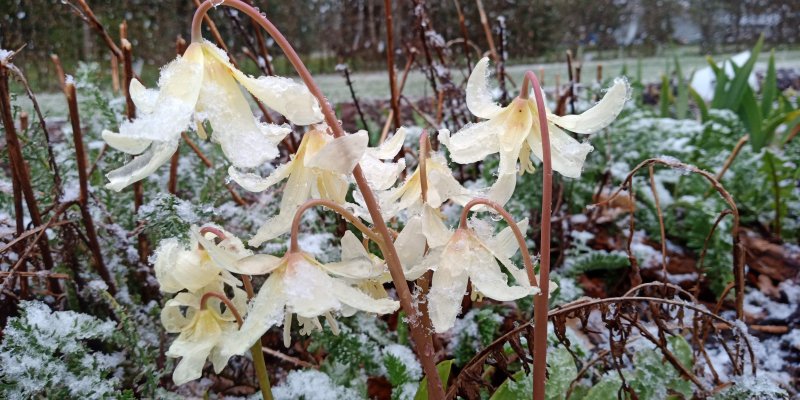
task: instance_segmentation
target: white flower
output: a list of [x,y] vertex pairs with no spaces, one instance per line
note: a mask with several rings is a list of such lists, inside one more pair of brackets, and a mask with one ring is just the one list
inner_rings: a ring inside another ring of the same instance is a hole
[[[215,282],[195,293],[189,292],[180,293],[166,303],[161,313],[161,321],[167,332],[179,334],[165,354],[170,357],[181,358],[173,374],[173,381],[178,385],[200,378],[207,358],[212,361],[215,372],[219,373],[226,365],[230,356],[220,352],[224,339],[237,331],[238,324],[232,311],[226,307],[223,312],[220,299],[212,297],[207,300],[205,309],[201,309],[201,300],[204,294],[209,292],[224,293],[222,282]],[[232,286],[233,296],[231,301],[240,313],[246,312],[246,295],[244,291]]]
[[252,301],[248,317],[239,332],[229,337],[223,350],[223,354],[241,354],[245,351],[272,326],[284,321],[284,342],[288,343],[292,317],[294,313],[305,327],[300,333],[307,333],[314,327],[320,327],[318,319],[321,315],[332,322],[332,313],[349,307],[361,311],[380,314],[392,313],[398,309],[399,303],[388,298],[375,299],[350,284],[354,280],[373,279],[384,275],[384,269],[375,263],[359,241],[349,232],[342,241],[342,254],[340,262],[322,264],[308,254],[300,252],[290,252],[281,258],[264,254],[257,254],[239,261],[238,268],[248,270],[257,269],[271,274]]
[[244,173],[231,166],[228,171],[231,178],[248,191],[260,192],[287,178],[280,205],[280,213],[263,224],[254,237],[249,240],[250,245],[255,246],[288,232],[296,210],[303,203],[310,198],[328,199],[339,204],[345,204],[345,198],[349,189],[348,176],[364,154],[368,140],[366,132],[360,131],[354,134],[336,138],[324,132],[324,125],[305,133],[298,149],[290,161],[276,168],[268,177],[264,178],[252,173]]
[[363,171],[369,185],[373,190],[378,191],[389,189],[396,181],[401,172],[405,170],[405,160],[401,159],[396,162],[385,162],[385,160],[391,160],[398,154],[404,143],[406,135],[406,128],[400,127],[392,137],[381,144],[377,147],[368,147],[365,152],[359,163]]
[[[472,283],[473,289],[485,296],[500,301],[512,301],[538,292],[538,288],[530,286],[525,271],[515,266],[510,259],[519,247],[509,226],[495,236],[466,228],[458,228],[444,247],[431,250],[422,263],[434,270],[430,291],[428,295],[428,307],[433,325],[437,332],[444,332],[453,327],[456,317],[460,310],[461,301],[466,292],[468,280]],[[516,280],[516,285],[509,286],[505,275],[498,264],[498,259]],[[523,233],[527,227],[527,219],[517,223]]]
[[178,239],[174,238],[167,239],[162,241],[154,254],[154,269],[161,291],[169,293],[176,293],[185,289],[191,292],[196,292],[217,281],[233,286],[241,286],[241,281],[230,272],[250,275],[263,273],[257,270],[243,270],[237,267],[238,260],[253,254],[250,250],[245,249],[241,240],[227,231],[217,228],[226,237],[217,244],[212,241],[216,235],[209,232],[203,235],[198,227],[192,225],[190,244],[188,248],[181,244]]
[[[467,106],[474,115],[489,120],[467,126],[451,137],[447,129],[440,132],[439,139],[448,148],[453,161],[463,164],[477,162],[494,153],[500,153],[500,174],[516,173],[516,159],[522,164],[522,172],[533,172],[530,157],[532,152],[537,158],[542,159],[542,143],[536,102],[533,96],[528,99],[517,98],[504,108],[492,101],[491,93],[487,86],[488,58],[484,58],[475,67],[469,78],[467,86]],[[556,116],[546,110],[551,146],[552,168],[567,177],[579,177],[587,154],[594,149],[589,144],[576,141],[559,127],[576,133],[587,134],[595,132],[607,126],[616,118],[623,108],[628,96],[628,82],[618,77],[598,104],[579,115]]]
[[137,79],[132,81],[129,90],[139,116],[133,121],[122,122],[119,133],[104,130],[103,137],[109,145],[121,151],[138,156],[122,167],[107,174],[109,188],[119,190],[146,177],[168,161],[177,148],[182,132],[196,126],[201,137],[206,138],[201,124],[207,120],[213,129],[212,140],[220,144],[224,153],[234,166],[245,168],[255,167],[278,156],[277,144],[291,131],[288,126],[262,123],[255,118],[239,86],[244,86],[250,93],[272,109],[284,115],[295,124],[306,125],[322,121],[322,115],[317,101],[305,86],[288,79],[274,76],[254,78],[243,73],[231,65],[225,52],[207,41],[191,44],[183,55],[163,68],[158,82],[159,90],[146,89]]

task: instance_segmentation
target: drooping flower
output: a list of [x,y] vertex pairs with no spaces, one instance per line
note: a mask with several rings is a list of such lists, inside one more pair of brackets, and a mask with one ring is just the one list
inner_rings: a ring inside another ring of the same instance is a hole
[[305,85],[296,83],[290,79],[271,76],[251,77],[236,69],[229,61],[226,53],[209,42],[192,43],[181,56],[163,68],[158,82],[159,90],[147,89],[137,80],[132,80],[129,90],[137,109],[138,116],[135,120],[122,122],[119,133],[104,130],[103,137],[110,146],[137,157],[122,167],[107,174],[109,188],[119,190],[146,177],[168,161],[178,146],[182,132],[195,127],[201,137],[205,139],[204,120],[213,128],[212,140],[220,144],[224,153],[234,166],[245,168],[255,167],[278,156],[277,144],[290,132],[289,126],[262,123],[255,118],[239,86],[243,86],[254,96],[270,108],[286,116],[289,121],[301,126],[322,121],[320,107]]
[[[458,228],[443,247],[432,250],[421,263],[434,271],[428,298],[428,307],[433,325],[437,332],[443,332],[452,328],[459,312],[462,299],[466,291],[468,281],[472,283],[473,290],[480,292],[483,296],[500,301],[510,301],[538,293],[538,288],[530,286],[524,271],[514,265],[510,258],[516,253],[518,246],[511,229],[507,227],[494,237],[489,233],[468,228]],[[509,271],[516,281],[516,285],[509,285],[506,276],[498,265],[497,260]],[[527,218],[517,224],[523,232],[527,227]]]
[[342,241],[342,261],[324,264],[303,252],[288,252],[281,258],[265,254],[257,254],[238,261],[238,268],[246,270],[256,269],[271,274],[252,301],[248,317],[239,331],[227,338],[223,354],[241,354],[273,325],[284,324],[284,343],[288,346],[292,319],[295,314],[304,327],[301,333],[307,333],[314,328],[320,328],[318,317],[325,317],[335,330],[332,313],[348,308],[378,314],[391,313],[398,309],[399,303],[389,298],[375,299],[352,285],[352,281],[377,278],[385,273],[384,268],[376,265],[368,253],[352,233],[348,233]]
[[[200,378],[207,358],[211,360],[216,373],[220,373],[231,357],[220,352],[225,338],[237,332],[238,324],[232,311],[226,306],[223,310],[219,298],[211,297],[206,300],[206,308],[201,308],[202,297],[208,292],[224,293],[223,282],[215,282],[195,292],[182,292],[167,302],[161,313],[161,321],[167,332],[179,334],[165,354],[170,357],[181,358],[173,373],[173,382],[178,385]],[[247,310],[246,295],[244,291],[234,286],[230,288],[234,294],[231,301],[240,313],[244,314]]]
[[268,176],[264,178],[256,174],[242,172],[233,167],[228,170],[230,177],[247,191],[258,192],[263,191],[283,180],[287,179],[283,192],[278,215],[271,218],[261,226],[255,236],[248,241],[255,246],[288,232],[296,210],[304,202],[310,198],[323,198],[343,205],[349,188],[348,176],[362,157],[367,147],[368,138],[365,130],[354,134],[336,138],[324,132],[324,126],[320,126],[305,133],[298,149],[290,161],[278,167]]
[[[494,102],[487,84],[489,58],[483,58],[475,67],[469,78],[467,86],[467,106],[474,115],[488,120],[467,126],[452,136],[447,130],[440,131],[439,139],[448,148],[453,161],[463,164],[477,162],[494,153],[500,153],[499,174],[516,173],[516,160],[521,162],[521,172],[532,172],[531,154],[542,159],[542,142],[536,102],[532,95],[529,99],[516,98],[504,108]],[[590,134],[607,126],[619,115],[627,99],[629,87],[626,80],[618,77],[598,104],[579,115],[557,116],[546,110],[551,147],[552,168],[564,176],[574,178],[579,177],[586,157],[593,148],[590,144],[573,139],[562,128],[580,134]]]

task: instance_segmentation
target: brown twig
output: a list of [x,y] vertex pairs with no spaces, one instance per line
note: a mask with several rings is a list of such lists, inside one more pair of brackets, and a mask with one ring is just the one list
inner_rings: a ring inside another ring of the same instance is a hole
[[396,78],[394,62],[394,48],[393,27],[392,4],[392,0],[384,0],[384,6],[387,35],[387,45],[386,49],[387,69],[389,74],[390,94],[391,98],[390,99],[392,111],[392,120],[395,130],[400,128],[401,124],[400,118],[399,99],[399,95],[396,82]]
[[468,32],[466,28],[465,21],[465,17],[462,11],[459,0],[454,0],[454,2],[459,21],[459,25],[463,40],[464,48],[464,53],[466,60],[466,64],[468,72],[472,69],[470,57],[470,44],[469,46],[470,41],[468,36]]
[[99,21],[85,0],[76,0],[80,7],[80,9],[70,2],[65,4],[67,4],[72,7],[74,13],[88,24],[92,28],[97,32],[106,45],[114,55],[116,57],[121,60],[123,56],[122,51],[116,44],[104,27]]
[[495,47],[493,36],[491,30],[485,10],[481,0],[476,0],[476,4],[479,12],[481,24],[482,24],[485,36],[490,49],[490,51],[492,58],[495,63],[499,63],[499,57],[497,51]]
[[90,249],[94,259],[94,267],[108,287],[108,292],[113,295],[116,294],[116,285],[104,261],[97,234],[95,228],[93,218],[89,209],[88,204],[89,197],[86,154],[84,148],[82,133],[75,87],[73,83],[68,82],[65,86],[65,94],[68,105],[71,124],[72,128],[79,182],[79,193],[78,202]]
[[[659,197],[654,176],[654,170],[653,165],[649,165],[648,169],[651,189],[654,200],[657,215],[659,223],[662,261],[662,280],[665,284],[667,280],[667,263],[666,242],[666,238],[663,214],[661,209]],[[634,218],[632,214],[630,218]]]

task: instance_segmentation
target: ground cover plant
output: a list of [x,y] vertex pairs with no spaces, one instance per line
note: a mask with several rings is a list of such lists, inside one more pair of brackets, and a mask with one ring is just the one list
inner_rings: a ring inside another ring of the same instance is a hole
[[[599,67],[592,82],[581,81],[580,60],[567,52],[565,82],[546,86],[541,72],[509,73],[505,21],[497,19],[499,42],[478,58],[466,34],[450,46],[430,23],[425,2],[415,2],[414,19],[419,40],[386,53],[389,100],[360,101],[348,65],[336,67],[352,101],[330,103],[277,21],[243,0],[197,2],[188,40],[176,39],[176,56],[148,82],[133,71],[135,48],[124,24],[114,39],[85,0],[64,3],[109,48],[113,79],[101,64],[85,61],[74,71],[64,71],[56,55],[53,59],[69,120],[58,126],[42,111],[17,59],[26,49],[0,50],[0,106],[4,144],[0,176],[1,282],[0,398],[16,398],[539,399],[789,398],[798,395],[800,269],[800,198],[798,82],[781,80],[773,57],[757,72],[763,39],[756,41],[745,63],[724,65],[708,59],[715,85],[709,100],[695,90],[676,56],[660,83],[645,83],[633,65],[613,75]],[[229,48],[214,21],[226,18],[241,29],[247,62]],[[416,100],[402,94],[410,69],[421,69],[432,94]],[[272,63],[278,51],[295,72],[292,78],[275,75]],[[386,47],[394,49],[391,1],[385,1]],[[26,96],[33,109],[19,105]]]

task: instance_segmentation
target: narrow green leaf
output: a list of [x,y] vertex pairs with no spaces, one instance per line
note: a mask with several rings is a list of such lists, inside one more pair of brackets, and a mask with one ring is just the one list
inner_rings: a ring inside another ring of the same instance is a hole
[[688,94],[690,95],[697,106],[700,112],[702,122],[707,122],[709,114],[708,106],[703,98],[690,86],[688,86],[687,89]]
[[[447,384],[449,377],[453,364],[453,360],[446,360],[441,362],[437,366],[437,370],[440,378],[444,387],[445,391],[447,390]],[[414,398],[414,400],[428,400],[427,377],[420,382],[420,385]]]
[[750,136],[750,143],[754,152],[758,152],[767,142],[762,130],[762,119],[761,110],[756,100],[755,95],[748,85],[742,94],[737,113],[747,129]]
[[685,119],[688,113],[688,101],[689,95],[688,90],[689,82],[683,75],[681,67],[677,55],[674,57],[675,71],[678,79],[676,105],[676,118],[681,119]]
[[762,95],[761,112],[764,117],[769,116],[772,110],[773,103],[777,93],[777,81],[774,54],[774,50],[771,51],[766,75],[762,83]]
[[735,111],[738,109],[745,96],[745,92],[749,85],[748,80],[757,60],[764,42],[764,35],[762,34],[754,47],[748,60],[745,64],[740,67],[735,66],[731,61],[735,73],[734,77],[726,94],[723,108],[729,109]]
[[666,75],[662,75],[662,82],[659,99],[660,109],[660,116],[663,118],[669,118],[670,89],[669,79]]
[[715,75],[715,85],[714,94],[711,103],[711,108],[717,109],[722,108],[725,101],[725,94],[728,83],[728,77],[723,68],[717,65],[715,61],[710,56],[706,58]]

